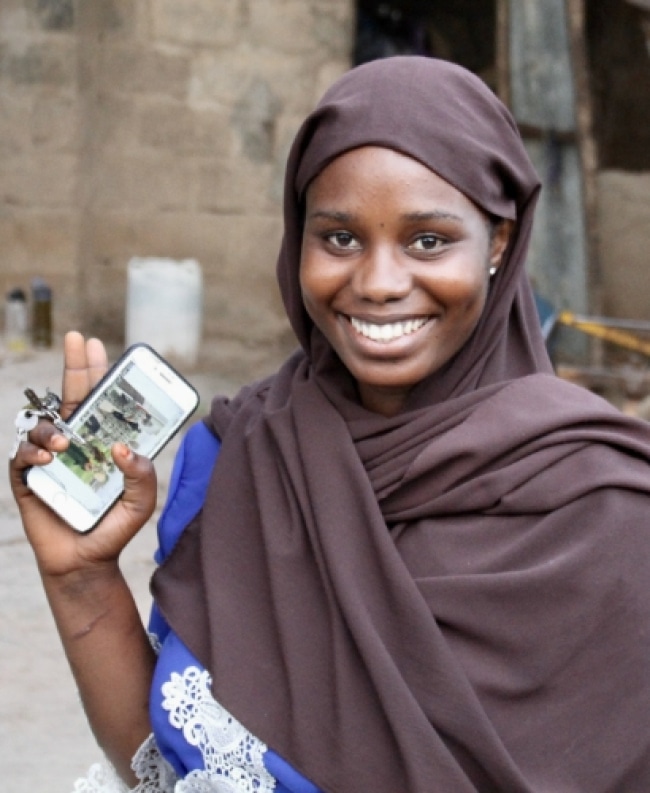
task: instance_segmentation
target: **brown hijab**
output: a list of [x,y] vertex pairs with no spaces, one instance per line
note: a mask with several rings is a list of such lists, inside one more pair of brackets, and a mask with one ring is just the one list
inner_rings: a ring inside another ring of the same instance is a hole
[[[169,623],[212,674],[214,696],[254,733],[320,787],[330,792],[416,793],[643,791],[650,790],[650,544],[648,535],[650,431],[584,391],[561,382],[551,374],[524,269],[538,182],[509,113],[481,81],[459,67],[432,59],[401,57],[371,63],[350,71],[330,89],[299,132],[288,160],[285,200],[285,236],[278,264],[279,280],[288,315],[302,347],[275,376],[242,392],[234,401],[215,399],[209,424],[223,441],[202,515],[187,528],[169,560],[154,576],[154,593]],[[388,420],[361,407],[353,382],[303,309],[298,281],[303,196],[308,183],[339,153],[367,144],[387,146],[418,159],[493,215],[517,219],[516,232],[491,288],[485,312],[473,336],[450,364],[414,388],[404,412]]]

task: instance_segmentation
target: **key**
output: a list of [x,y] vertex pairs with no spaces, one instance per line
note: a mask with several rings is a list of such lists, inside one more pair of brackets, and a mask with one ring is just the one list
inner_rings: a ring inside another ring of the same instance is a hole
[[10,459],[14,459],[17,455],[18,449],[21,443],[26,440],[29,432],[36,427],[41,416],[38,412],[28,409],[23,409],[18,412],[15,420],[16,436],[10,455]]
[[39,398],[33,390],[28,388],[24,392],[33,407],[44,417],[49,418],[58,430],[69,440],[73,441],[79,445],[86,445],[85,440],[75,432],[71,428],[61,417],[58,412],[61,406],[61,399],[55,394],[48,389],[45,397]]
[[51,418],[52,422],[57,429],[70,440],[82,446],[86,445],[85,439],[75,432],[61,417],[56,414]]

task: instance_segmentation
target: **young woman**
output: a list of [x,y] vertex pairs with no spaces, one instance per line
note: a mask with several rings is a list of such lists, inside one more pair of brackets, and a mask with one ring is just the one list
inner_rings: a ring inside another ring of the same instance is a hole
[[[67,442],[43,421],[11,465],[13,487],[91,726],[124,784],[98,768],[77,790],[200,791],[300,791],[592,793],[645,791],[650,785],[650,543],[648,537],[650,430],[592,395],[552,376],[524,267],[539,183],[509,113],[479,79],[451,63],[403,56],[367,64],[350,71],[329,90],[297,135],[287,166],[284,239],[278,262],[279,286],[300,348],[273,377],[244,390],[233,400],[215,399],[209,419],[190,430],[181,450],[160,524],[160,567],[153,579],[155,654],[118,569],[118,554],[154,509],[155,485],[151,465],[119,444],[112,453],[127,477],[124,498],[92,534],[78,537],[43,507],[21,484],[22,468],[45,462]],[[106,367],[102,344],[67,335],[64,397],[70,410]]]

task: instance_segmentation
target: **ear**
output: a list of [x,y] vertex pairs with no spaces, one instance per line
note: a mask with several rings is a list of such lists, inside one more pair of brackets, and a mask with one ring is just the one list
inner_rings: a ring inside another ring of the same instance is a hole
[[501,219],[493,228],[490,241],[490,268],[498,269],[501,264],[502,257],[510,241],[514,225],[514,221],[507,219]]

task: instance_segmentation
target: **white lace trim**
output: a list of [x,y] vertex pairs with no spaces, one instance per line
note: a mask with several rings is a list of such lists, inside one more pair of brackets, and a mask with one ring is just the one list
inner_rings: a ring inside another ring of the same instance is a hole
[[209,672],[190,665],[182,674],[172,673],[171,679],[162,686],[163,708],[168,711],[170,724],[183,732],[186,741],[200,750],[206,770],[192,772],[176,784],[175,793],[271,793],[275,788],[275,780],[264,767],[263,757],[267,750],[266,745],[254,736],[213,698],[210,689],[211,680]]
[[139,782],[135,788],[131,789],[121,780],[112,766],[105,758],[103,762],[94,764],[86,777],[75,782],[73,793],[175,793],[175,786],[177,778],[172,768],[162,756],[152,733],[145,741],[135,754],[132,763],[132,768]]
[[128,793],[128,788],[120,779],[111,765],[105,759],[103,762],[93,764],[90,768],[86,777],[78,779],[74,784],[73,793]]
[[132,767],[139,782],[135,788],[129,789],[106,760],[91,767],[87,777],[77,780],[72,793],[273,793],[276,782],[263,765],[263,757],[267,750],[266,745],[245,729],[233,716],[214,700],[210,690],[211,678],[207,671],[190,665],[182,674],[172,673],[170,680],[162,686],[163,708],[168,711],[170,724],[181,731],[186,741],[200,750],[205,770],[194,770],[182,780],[178,780],[172,768],[162,756],[152,735],[144,742],[133,759]]

